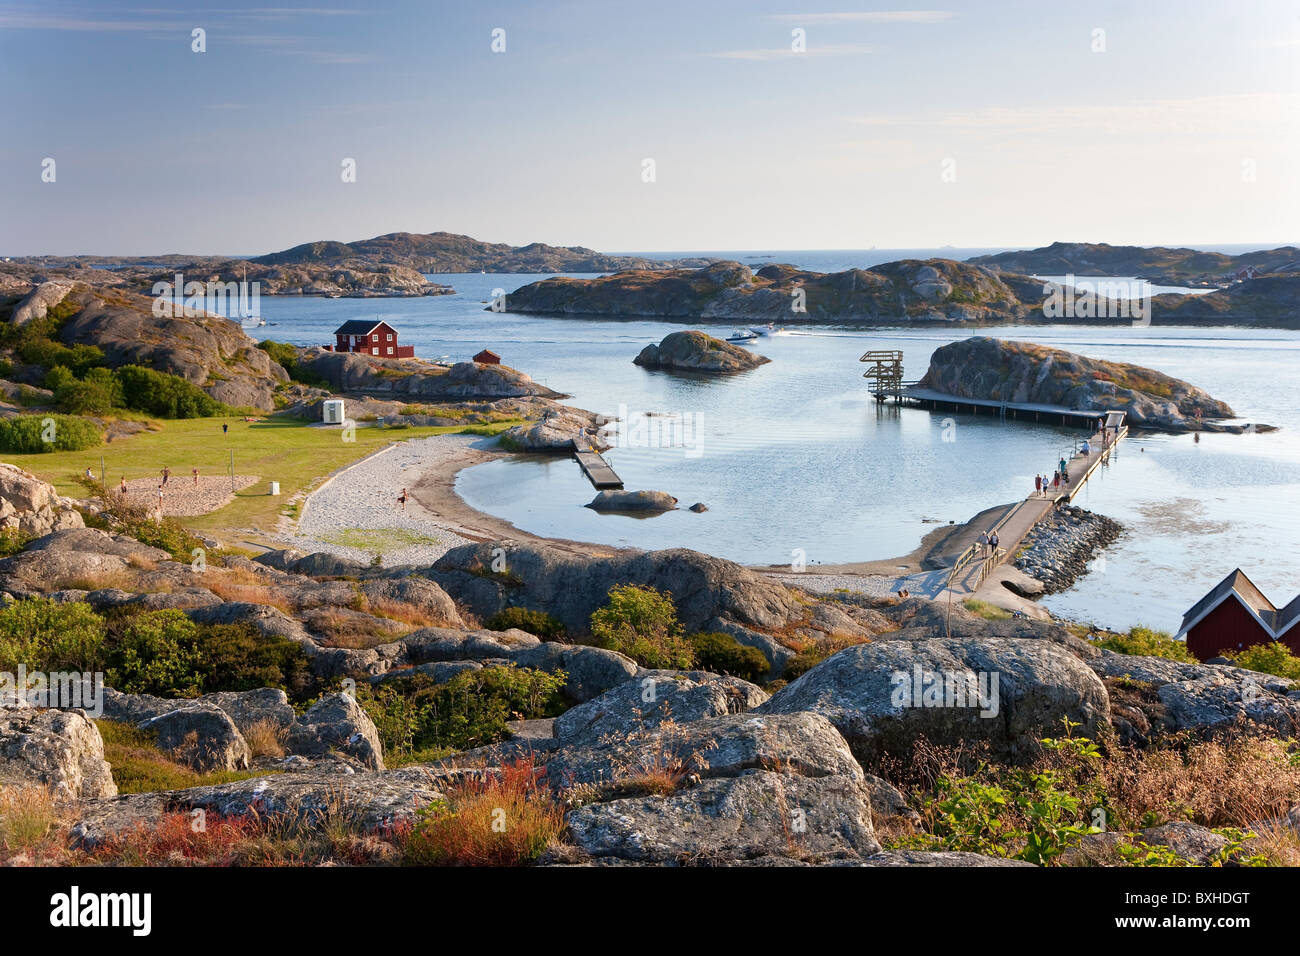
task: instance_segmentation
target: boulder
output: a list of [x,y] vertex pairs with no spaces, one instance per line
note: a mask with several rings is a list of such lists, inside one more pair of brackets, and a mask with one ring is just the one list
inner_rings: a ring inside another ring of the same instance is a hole
[[49,788],[58,802],[73,802],[116,796],[117,789],[104,756],[103,742],[97,727],[80,711],[37,710],[31,707],[0,707],[0,784],[8,786],[36,785]]
[[248,767],[251,756],[248,746],[236,724],[226,712],[213,704],[196,701],[176,701],[171,708],[139,723],[140,728],[155,733],[158,747],[199,772],[240,770]]
[[290,753],[309,757],[324,756],[337,751],[360,760],[366,766],[375,770],[384,770],[382,748],[375,725],[354,698],[344,693],[333,693],[323,697],[290,727],[285,748]]
[[634,512],[659,513],[674,510],[679,500],[665,492],[657,491],[637,491],[605,490],[599,492],[586,507],[603,512]]
[[360,586],[362,595],[373,605],[389,602],[408,606],[437,621],[439,625],[453,628],[465,626],[454,601],[438,584],[427,578],[416,575],[408,575],[400,578],[388,578],[370,579],[363,581]]
[[1040,738],[1062,734],[1064,717],[1078,723],[1077,734],[1093,738],[1110,717],[1108,692],[1094,673],[1078,658],[1048,642],[1033,642],[1004,638],[887,641],[851,647],[837,653],[783,688],[756,711],[763,714],[823,713],[838,728],[864,763],[871,763],[884,754],[907,754],[920,735],[941,746],[977,741],[987,744],[994,755],[1010,759],[1034,755]]
[[597,743],[604,739],[626,738],[630,734],[648,729],[667,721],[682,723],[743,712],[768,698],[759,688],[738,679],[700,673],[698,681],[667,672],[648,671],[636,679],[626,681],[601,695],[565,712],[555,720],[554,735],[566,744]]
[[145,544],[124,534],[83,527],[53,531],[28,543],[24,550],[28,552],[84,552],[111,555],[147,562],[172,560],[169,552]]
[[0,463],[0,529],[11,528],[29,536],[39,536],[63,529],[82,528],[84,524],[81,514],[75,509],[71,500],[59,496],[52,485],[11,464]]
[[361,562],[318,551],[299,558],[288,565],[286,570],[294,574],[323,577],[332,576],[342,577],[347,576],[357,576],[367,569]]
[[848,776],[807,777],[754,769],[730,778],[706,780],[667,796],[632,797],[578,808],[567,815],[570,838],[584,854],[597,859],[608,857],[653,864],[722,862],[772,857],[817,862],[860,858],[877,853],[880,848],[872,829],[870,811],[860,782]]
[[279,571],[289,571],[290,566],[298,560],[307,556],[307,552],[295,549],[270,550],[254,557],[253,561]]
[[19,303],[13,309],[9,321],[12,326],[21,327],[33,321],[45,318],[49,309],[55,307],[64,300],[75,284],[67,281],[51,280],[39,284]]
[[570,645],[546,642],[534,647],[516,651],[510,658],[518,666],[565,672],[567,680],[562,692],[569,700],[580,703],[590,700],[634,677],[638,672],[638,666],[629,658],[613,650],[583,645]]

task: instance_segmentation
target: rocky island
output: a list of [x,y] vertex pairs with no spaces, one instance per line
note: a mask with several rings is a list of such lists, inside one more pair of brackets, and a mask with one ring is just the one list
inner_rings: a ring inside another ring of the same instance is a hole
[[700,331],[672,332],[658,344],[647,345],[634,360],[634,364],[649,368],[720,373],[728,373],[748,370],[769,362],[768,358]]
[[[1045,304],[1062,296],[1062,286],[1026,275],[999,271],[992,266],[942,259],[898,261],[835,273],[818,273],[783,264],[771,264],[754,272],[740,262],[720,261],[698,269],[636,270],[588,279],[554,277],[525,285],[505,296],[505,311],[552,316],[683,319],[718,322],[924,326],[980,326],[1014,324],[1054,324],[1062,321],[1061,314],[1050,314]],[[1187,325],[1250,325],[1300,329],[1300,311],[1296,307],[1300,276],[1282,275],[1245,281],[1206,295],[1163,294],[1152,299],[1150,316],[1136,317],[1128,303],[1094,295],[1087,312],[1065,320],[1080,324],[1122,324],[1156,322]]]
[[1300,273],[1300,248],[1289,246],[1234,255],[1184,248],[1116,246],[1105,243],[1058,242],[1045,247],[974,257],[968,262],[1006,272],[1031,275],[1134,277],[1160,284],[1218,289],[1244,271],[1271,275]]
[[1231,407],[1188,383],[1159,372],[1133,364],[1102,361],[1042,345],[977,336],[935,349],[927,372],[916,386],[954,397],[1056,407],[1101,414],[1108,410],[1125,410],[1128,425],[1171,432],[1198,430],[1242,430],[1245,426],[1224,426],[1220,420],[1236,417]]

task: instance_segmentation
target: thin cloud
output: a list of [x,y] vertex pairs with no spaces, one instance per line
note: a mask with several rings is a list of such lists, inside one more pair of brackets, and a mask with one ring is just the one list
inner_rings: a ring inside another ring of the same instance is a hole
[[846,23],[934,23],[949,20],[956,16],[955,11],[939,10],[921,10],[917,11],[863,11],[796,14],[778,14],[770,15],[770,19],[792,22],[815,24]]
[[716,58],[738,60],[761,61],[790,57],[795,58],[807,56],[844,56],[870,54],[879,52],[879,48],[871,45],[859,44],[819,45],[811,42],[805,52],[795,52],[790,47],[776,48],[764,48],[715,52],[706,55]]

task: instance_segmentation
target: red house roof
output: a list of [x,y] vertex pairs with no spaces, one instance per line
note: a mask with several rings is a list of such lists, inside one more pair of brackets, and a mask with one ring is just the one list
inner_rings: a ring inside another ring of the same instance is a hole
[[1279,611],[1273,604],[1238,567],[1186,612],[1177,637],[1182,638],[1225,601],[1234,599],[1244,607],[1270,637],[1276,640],[1300,620],[1300,595]]
[[487,349],[485,349],[473,356],[473,361],[477,363],[500,363],[500,356],[496,353]]

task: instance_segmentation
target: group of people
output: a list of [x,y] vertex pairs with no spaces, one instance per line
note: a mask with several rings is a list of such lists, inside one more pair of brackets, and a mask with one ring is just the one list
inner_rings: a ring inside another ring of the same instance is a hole
[[[1069,468],[1066,459],[1062,457],[1052,475],[1040,474],[1035,474],[1035,489],[1034,496],[1045,496],[1051,493],[1058,493],[1064,486],[1068,486],[1070,482]],[[1087,454],[1087,445],[1085,441],[1084,453]]]
[[982,532],[979,539],[979,543],[981,551],[981,556],[987,556],[995,555],[998,550],[1000,542],[996,529],[991,529],[988,531]]

